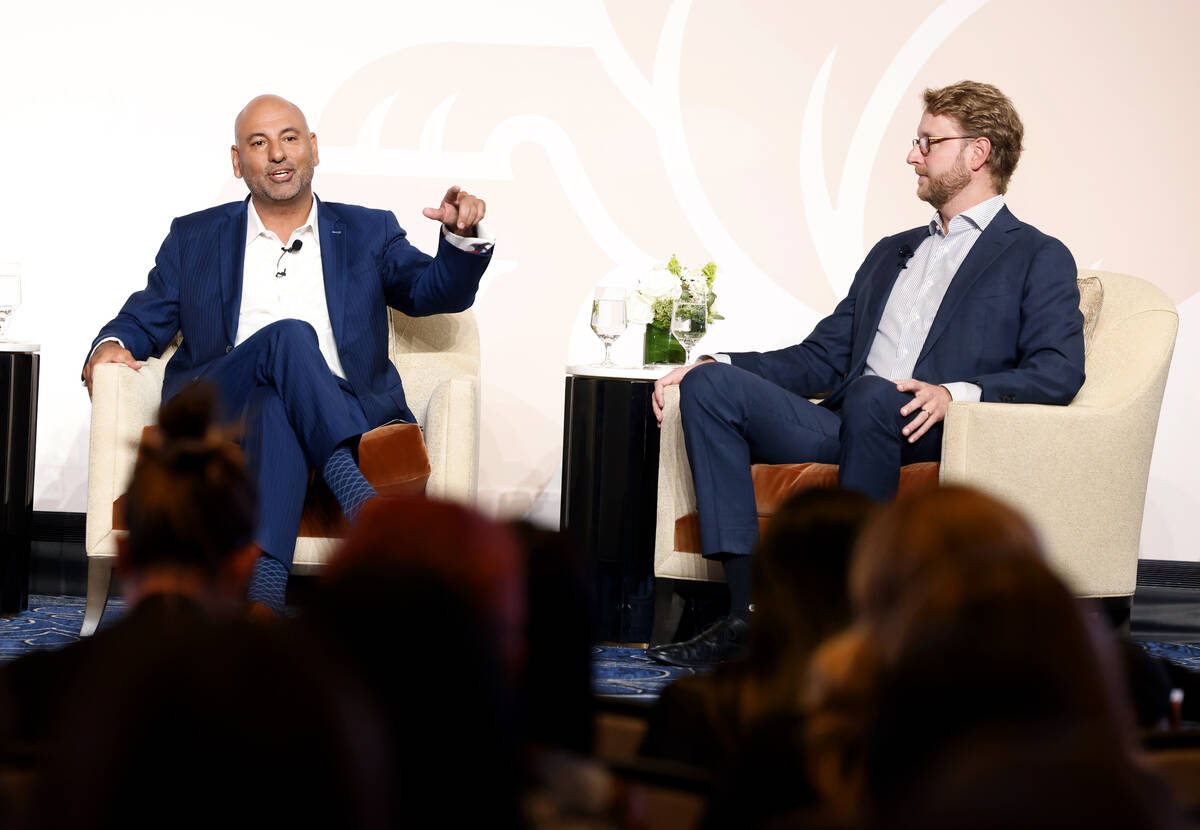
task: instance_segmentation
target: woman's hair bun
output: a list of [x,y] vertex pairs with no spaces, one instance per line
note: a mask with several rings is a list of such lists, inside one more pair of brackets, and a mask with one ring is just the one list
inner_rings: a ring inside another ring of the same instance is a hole
[[159,414],[159,428],[164,444],[170,444],[183,441],[201,441],[206,438],[217,417],[218,399],[216,389],[210,384],[201,382],[195,384],[184,393],[178,394],[161,407]]

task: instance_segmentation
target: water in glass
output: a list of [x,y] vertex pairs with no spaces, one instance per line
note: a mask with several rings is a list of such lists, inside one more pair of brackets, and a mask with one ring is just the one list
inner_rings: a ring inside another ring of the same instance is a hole
[[686,351],[686,362],[690,364],[692,360],[692,348],[707,334],[707,304],[702,297],[699,301],[692,301],[687,298],[682,298],[673,304],[672,323],[672,332],[676,338],[684,347]]
[[592,309],[591,328],[604,344],[605,350],[604,359],[600,366],[609,367],[614,366],[610,355],[611,345],[623,334],[627,327],[626,303],[624,290],[608,286],[600,286],[596,288]]

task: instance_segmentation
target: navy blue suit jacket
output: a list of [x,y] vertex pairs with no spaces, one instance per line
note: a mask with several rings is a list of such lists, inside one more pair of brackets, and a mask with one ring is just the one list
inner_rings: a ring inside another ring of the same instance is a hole
[[[913,378],[933,384],[967,381],[981,386],[983,401],[1068,404],[1084,381],[1084,351],[1076,265],[1064,244],[1019,221],[1004,207],[981,234],[950,283],[913,370]],[[731,362],[800,395],[825,398],[823,405],[837,409],[849,382],[861,375],[891,290],[906,259],[899,254],[903,246],[914,252],[928,234],[927,225],[885,238],[874,246],[857,272],[847,297],[798,345],[770,352],[731,353]]]
[[[387,305],[413,316],[458,312],[470,307],[491,255],[464,252],[442,239],[435,259],[412,247],[392,212],[318,201],[318,223],[326,300],[338,352],[346,377],[372,426],[394,419],[415,420],[406,403],[401,380],[387,353],[388,331]],[[150,271],[146,288],[131,295],[115,318],[102,328],[93,345],[108,337],[118,337],[138,361],[161,354],[178,331],[183,333],[182,343],[165,368],[164,401],[233,348],[239,320],[249,197],[241,202],[229,203],[175,219]]]

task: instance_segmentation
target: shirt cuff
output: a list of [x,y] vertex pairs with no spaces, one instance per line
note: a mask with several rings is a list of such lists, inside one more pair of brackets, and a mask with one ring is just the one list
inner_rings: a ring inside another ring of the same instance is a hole
[[89,354],[87,361],[84,363],[90,362],[96,351],[100,346],[107,342],[115,342],[123,348],[125,348],[125,345],[121,339],[116,337],[107,337],[97,343],[96,345]]
[[982,399],[982,388],[975,384],[968,382],[955,382],[942,384],[950,393],[953,401],[978,402]]
[[727,365],[731,365],[731,359],[728,354],[720,353],[716,353],[714,354],[703,354],[697,357],[696,361],[702,360],[707,358]]
[[461,236],[449,230],[443,222],[441,226],[444,237],[448,243],[466,252],[479,254],[490,253],[496,240],[488,234],[481,219],[474,227],[476,235],[471,237]]

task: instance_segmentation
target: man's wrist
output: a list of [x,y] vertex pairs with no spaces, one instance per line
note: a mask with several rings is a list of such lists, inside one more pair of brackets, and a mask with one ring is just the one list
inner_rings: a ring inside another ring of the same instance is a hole
[[91,351],[85,364],[90,362],[100,348],[106,343],[115,342],[120,348],[125,348],[125,345],[121,339],[116,337],[107,337],[100,341]]
[[442,229],[443,236],[447,242],[453,246],[470,253],[486,253],[490,252],[495,242],[494,238],[489,235],[482,220],[471,227],[463,229],[462,233],[443,222]]

